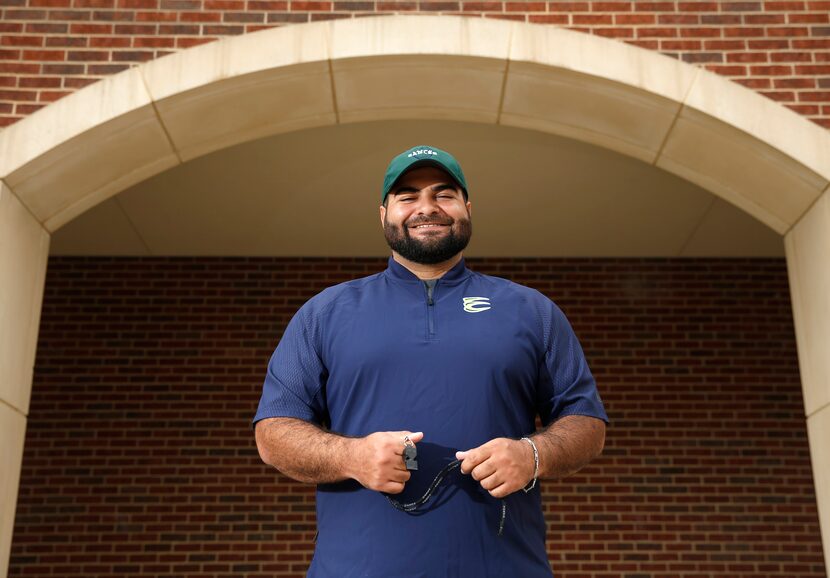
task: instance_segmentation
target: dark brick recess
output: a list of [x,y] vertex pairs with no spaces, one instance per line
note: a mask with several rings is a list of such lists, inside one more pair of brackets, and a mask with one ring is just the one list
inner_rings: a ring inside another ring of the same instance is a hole
[[[315,525],[313,488],[286,479],[259,462],[250,427],[267,362],[290,316],[307,298],[328,285],[382,270],[385,258],[123,258],[53,257],[49,262],[12,553],[11,576],[158,577],[301,577],[310,559]],[[779,259],[494,259],[469,259],[470,268],[534,286],[555,299],[568,315],[582,341],[613,422],[603,456],[571,480],[543,484],[550,557],[559,578],[825,577],[801,394],[785,263]]]

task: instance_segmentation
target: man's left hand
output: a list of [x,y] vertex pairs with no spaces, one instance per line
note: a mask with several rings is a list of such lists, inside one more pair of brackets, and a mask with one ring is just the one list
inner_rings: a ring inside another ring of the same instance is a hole
[[505,438],[496,438],[476,448],[456,453],[456,458],[462,460],[460,467],[462,474],[471,474],[474,479],[480,482],[481,486],[496,498],[502,498],[526,486],[533,477],[535,466],[533,450],[529,443],[524,441]]

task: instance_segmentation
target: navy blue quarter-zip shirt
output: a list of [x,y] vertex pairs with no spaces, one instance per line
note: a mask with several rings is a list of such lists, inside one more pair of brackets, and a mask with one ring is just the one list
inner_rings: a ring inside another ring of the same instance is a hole
[[[533,432],[537,413],[545,425],[565,415],[585,415],[608,420],[579,343],[562,311],[549,299],[534,289],[468,270],[463,259],[436,281],[432,289],[391,257],[386,271],[328,288],[305,303],[291,321],[270,360],[255,421],[271,417],[294,417],[329,426],[332,432],[361,437],[377,431],[424,431],[424,440],[417,445],[419,466],[397,499],[407,503],[420,497],[438,472],[453,459],[456,451],[474,448],[496,437],[518,438]],[[426,506],[411,514],[394,509],[382,494],[366,489],[354,480],[317,486],[318,540],[308,576],[315,578],[507,578],[549,578],[551,574],[545,550],[545,528],[538,486],[529,493],[517,492],[506,497],[507,513],[503,535],[497,535],[502,505],[473,479],[457,472],[450,474]]]

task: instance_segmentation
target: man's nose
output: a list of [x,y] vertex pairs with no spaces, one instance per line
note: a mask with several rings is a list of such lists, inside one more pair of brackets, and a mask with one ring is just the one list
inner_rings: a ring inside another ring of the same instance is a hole
[[419,214],[431,214],[439,212],[439,206],[437,200],[431,195],[421,195],[418,201],[417,212]]

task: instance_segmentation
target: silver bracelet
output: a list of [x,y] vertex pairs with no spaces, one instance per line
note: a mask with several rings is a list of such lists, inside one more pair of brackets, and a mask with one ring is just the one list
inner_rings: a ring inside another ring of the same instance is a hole
[[527,484],[523,489],[524,493],[528,493],[535,487],[538,475],[539,467],[539,456],[537,448],[534,442],[530,438],[526,437],[522,437],[521,440],[528,442],[531,446],[533,450],[534,458],[534,472],[532,481]]

